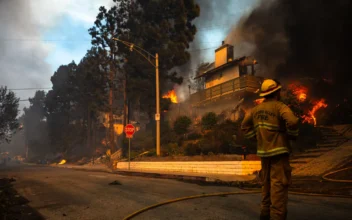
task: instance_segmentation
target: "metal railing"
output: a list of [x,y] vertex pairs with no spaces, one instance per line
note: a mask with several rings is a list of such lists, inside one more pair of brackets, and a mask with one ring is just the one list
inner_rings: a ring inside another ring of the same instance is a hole
[[201,91],[191,94],[190,99],[191,104],[194,105],[200,104],[206,101],[209,101],[213,99],[240,91],[244,90],[247,91],[254,92],[258,89],[259,89],[261,84],[262,78],[260,77],[250,75],[246,75],[223,83]]

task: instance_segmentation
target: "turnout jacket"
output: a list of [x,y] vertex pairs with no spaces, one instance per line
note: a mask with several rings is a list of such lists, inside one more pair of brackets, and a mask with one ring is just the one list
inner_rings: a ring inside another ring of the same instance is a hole
[[256,138],[257,142],[257,155],[260,157],[269,157],[290,152],[290,140],[292,137],[298,136],[298,124],[299,120],[293,113],[289,107],[280,101],[272,100],[266,100],[255,107],[247,113],[242,123],[241,128],[245,134],[245,138],[251,139],[252,138]]

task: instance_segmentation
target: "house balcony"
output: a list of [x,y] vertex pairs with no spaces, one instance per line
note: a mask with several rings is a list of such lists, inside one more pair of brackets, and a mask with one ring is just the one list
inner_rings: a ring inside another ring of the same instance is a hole
[[260,88],[263,78],[251,75],[245,75],[223,83],[200,91],[192,94],[191,95],[189,100],[192,106],[197,107],[219,99],[224,97],[228,97],[243,93],[254,93]]

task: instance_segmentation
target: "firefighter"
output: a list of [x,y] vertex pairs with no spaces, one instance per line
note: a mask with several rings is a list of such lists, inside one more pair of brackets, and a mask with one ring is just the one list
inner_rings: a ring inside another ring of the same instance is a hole
[[291,182],[291,173],[292,169],[289,162],[290,144],[290,139],[295,139],[298,135],[298,123],[299,119],[295,116],[289,107],[280,101],[280,93],[282,87],[279,82],[271,79],[265,79],[261,86],[260,96],[264,98],[263,102],[255,107],[247,113],[242,123],[241,128],[244,132],[247,139],[256,139],[257,143],[257,154],[261,159],[262,170],[259,173],[259,177],[262,184],[262,195],[260,219],[281,219],[286,219],[287,215],[288,187]]

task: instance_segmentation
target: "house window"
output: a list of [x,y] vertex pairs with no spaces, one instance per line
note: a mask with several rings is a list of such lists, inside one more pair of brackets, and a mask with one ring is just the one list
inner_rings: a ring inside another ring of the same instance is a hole
[[240,66],[240,75],[254,75],[254,67],[253,65],[250,65],[246,66]]
[[248,65],[250,66],[246,66],[247,70],[247,74],[249,75],[253,75],[252,66],[253,65]]
[[239,68],[240,72],[240,76],[245,75],[247,74],[247,70],[246,66],[240,66]]

